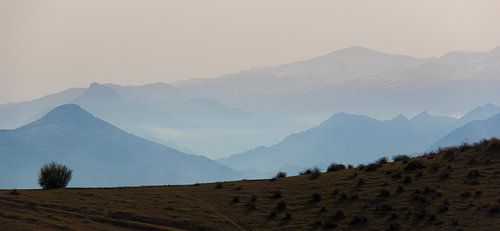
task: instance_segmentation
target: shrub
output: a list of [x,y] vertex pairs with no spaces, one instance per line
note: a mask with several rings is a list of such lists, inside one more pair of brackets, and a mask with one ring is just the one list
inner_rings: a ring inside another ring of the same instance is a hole
[[355,215],[352,219],[350,223],[352,225],[363,225],[367,223],[367,218],[363,216],[357,215]]
[[471,193],[469,191],[465,191],[463,192],[458,196],[462,198],[467,198],[471,196]]
[[283,178],[287,176],[287,173],[282,171],[280,171],[276,174],[275,178]]
[[277,214],[276,211],[271,211],[268,216],[269,219],[273,219],[276,218]]
[[370,163],[372,164],[368,164],[364,170],[366,172],[372,172],[378,169],[379,167],[380,166],[376,163]]
[[286,213],[284,219],[285,220],[291,220],[292,218],[292,214],[290,213]]
[[410,171],[416,170],[419,169],[425,168],[425,167],[424,163],[421,160],[415,159],[411,160],[406,164],[406,165],[404,169]]
[[340,209],[339,209],[335,212],[334,217],[334,218],[338,220],[345,219],[346,217],[344,211]]
[[397,192],[398,194],[404,192],[404,187],[400,185],[399,185],[396,190],[396,194]]
[[232,199],[232,203],[239,203],[240,202],[240,198],[238,196],[234,196]]
[[407,163],[411,158],[409,156],[402,154],[398,155],[397,155],[393,157],[392,158],[394,162],[400,162]]
[[316,203],[320,201],[321,199],[321,194],[317,193],[313,193],[311,196],[310,202],[312,203]]
[[325,221],[323,224],[323,229],[334,229],[338,227],[338,225],[333,222],[329,221]]
[[386,189],[382,189],[382,191],[381,189],[378,195],[378,197],[383,198],[388,197],[390,196],[390,192]]
[[21,194],[17,191],[19,190],[14,189],[12,190],[7,194],[12,195],[19,195]]
[[330,172],[342,170],[346,169],[345,165],[342,164],[332,163],[328,166],[327,171],[328,172]]
[[391,177],[392,179],[396,180],[401,178],[402,176],[402,172],[399,170],[394,170],[396,171],[392,172]]
[[308,169],[305,169],[298,174],[300,175],[308,175],[312,173],[312,169],[310,168],[306,168]]
[[446,179],[450,177],[450,176],[448,172],[444,172],[440,173],[440,174],[438,178],[441,179]]
[[278,199],[282,198],[282,196],[281,191],[277,190],[278,191],[273,192],[273,194],[272,198],[274,199]]
[[347,169],[353,169],[355,167],[353,165],[349,164],[347,167]]
[[43,165],[40,170],[39,175],[38,182],[40,186],[44,189],[65,188],[71,179],[72,174],[72,170],[67,167],[67,166],[59,164],[55,162],[50,162],[50,163]]
[[219,189],[223,188],[223,184],[220,182],[219,182],[215,185],[215,189]]
[[359,178],[357,184],[356,182],[356,186],[361,186],[365,184],[366,182],[363,178]]
[[386,157],[382,157],[376,161],[376,164],[380,165],[387,164],[388,162],[388,158]]
[[480,176],[480,172],[478,170],[474,169],[472,170],[470,170],[467,175],[468,178],[476,178]]
[[258,201],[257,200],[257,197],[254,195],[252,195],[249,201],[254,202]]
[[311,174],[310,175],[310,179],[313,180],[317,179],[321,174],[321,170],[319,168],[315,167],[312,170]]
[[403,183],[408,184],[412,182],[412,180],[411,176],[405,176],[403,180]]
[[360,171],[364,170],[365,166],[364,164],[359,164],[357,167],[358,170]]
[[255,210],[256,208],[255,202],[250,200],[250,201],[247,202],[246,207],[248,210]]
[[285,209],[286,207],[286,203],[282,200],[278,202],[277,203],[275,208],[279,211],[281,211]]

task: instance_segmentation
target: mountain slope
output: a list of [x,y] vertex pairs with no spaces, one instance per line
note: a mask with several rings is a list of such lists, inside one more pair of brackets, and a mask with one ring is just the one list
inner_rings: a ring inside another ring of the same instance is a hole
[[44,163],[53,160],[68,164],[74,171],[74,179],[70,185],[77,186],[109,186],[155,184],[180,183],[188,183],[236,178],[238,173],[229,168],[204,157],[184,154],[178,151],[143,139],[124,132],[116,127],[93,116],[76,105],[63,105],[52,110],[40,119],[15,130],[0,130],[0,187],[35,187],[38,168]]
[[394,155],[400,153],[412,153],[424,150],[431,144],[451,130],[456,120],[446,117],[432,116],[424,112],[410,120],[401,115],[391,120],[381,121],[366,116],[337,113],[319,125],[306,131],[288,136],[280,143],[267,147],[261,147],[220,160],[218,161],[236,169],[248,169],[255,168],[262,171],[273,171],[284,165],[295,165],[306,167],[328,163],[334,161],[342,163],[359,163],[372,160],[382,155]]
[[479,120],[471,122],[461,127],[454,130],[432,145],[428,150],[435,150],[441,147],[445,147],[459,145],[465,142],[476,142],[482,139],[488,139],[494,137],[500,137],[500,113],[494,116],[484,120]]
[[492,140],[476,145],[450,149],[437,153],[414,158],[408,162],[402,161],[378,164],[370,168],[356,168],[320,174],[280,178],[273,180],[252,180],[177,186],[90,189],[74,188],[55,190],[0,190],[0,223],[5,230],[213,230],[492,230],[497,230],[500,225],[500,207],[499,198],[500,141]]

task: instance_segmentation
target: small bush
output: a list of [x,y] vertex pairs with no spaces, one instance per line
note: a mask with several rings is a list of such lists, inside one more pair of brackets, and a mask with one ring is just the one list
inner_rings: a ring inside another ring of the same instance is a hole
[[462,198],[467,198],[471,196],[471,193],[469,191],[465,191],[463,192],[458,196]]
[[364,170],[365,166],[364,164],[360,164],[355,168],[358,168],[356,169],[360,171]]
[[388,162],[388,158],[386,157],[382,157],[376,161],[376,164],[380,165],[387,164]]
[[345,219],[346,217],[344,211],[340,209],[339,209],[335,212],[334,217],[335,219],[340,220]]
[[239,203],[240,202],[240,198],[238,196],[234,196],[232,199],[232,203]]
[[390,196],[390,192],[386,189],[382,189],[382,191],[381,189],[378,195],[379,198],[383,198],[388,197]]
[[268,218],[271,219],[272,219],[276,218],[277,214],[276,211],[272,211],[268,214]]
[[12,195],[19,195],[21,194],[17,191],[19,190],[14,189],[12,190],[7,194]]
[[285,201],[282,200],[278,202],[277,203],[275,208],[279,211],[281,211],[285,209],[286,208],[286,204]]
[[412,159],[414,160],[411,160],[406,164],[404,169],[408,171],[411,171],[419,169],[425,168],[425,167],[424,163],[420,160],[416,159]]
[[376,163],[370,163],[372,164],[368,164],[364,170],[366,172],[372,172],[378,169],[379,167],[380,166]]
[[282,194],[281,191],[277,190],[278,191],[273,192],[272,198],[274,199],[278,199],[282,198]]
[[394,170],[396,171],[392,172],[391,177],[392,179],[396,180],[401,178],[402,176],[402,172],[399,170]]
[[353,169],[355,167],[353,165],[349,164],[347,167],[347,169]]
[[350,223],[352,225],[363,225],[367,223],[367,218],[363,216],[357,215],[355,215],[352,219]]
[[356,184],[357,187],[358,185],[358,187],[363,185],[367,182],[362,178],[359,178]]
[[252,195],[249,201],[254,202],[256,202],[257,201],[257,197],[258,196]]
[[404,192],[404,187],[400,185],[399,185],[396,190],[396,193],[400,194],[400,193]]
[[447,172],[443,172],[439,174],[438,178],[441,179],[446,179],[450,177],[449,173]]
[[323,224],[323,229],[334,229],[338,227],[338,225],[333,222],[329,221],[325,221]]
[[224,187],[222,183],[220,182],[219,182],[215,185],[215,189],[222,189]]
[[245,205],[248,210],[255,210],[256,208],[255,202],[250,200],[251,201],[248,201],[246,205]]
[[397,155],[393,157],[392,158],[394,162],[400,162],[407,163],[411,158],[409,156],[402,154],[398,155]]
[[411,176],[405,176],[403,180],[404,185],[405,184],[408,184],[412,182],[412,180]]
[[321,174],[321,170],[319,168],[315,167],[316,168],[313,168],[311,173],[310,175],[310,179],[313,180],[317,179]]
[[44,189],[48,189],[65,188],[71,179],[72,174],[72,170],[67,167],[67,166],[59,164],[55,162],[50,162],[50,163],[43,165],[40,170],[39,175],[38,182],[40,186]]
[[311,196],[310,201],[312,203],[316,203],[320,201],[321,199],[321,194],[317,193],[313,193]]
[[472,170],[470,170],[467,175],[468,178],[472,179],[480,177],[480,172],[478,170],[474,169]]
[[328,166],[327,171],[327,172],[331,172],[338,171],[346,169],[345,165],[342,164],[332,163]]
[[287,220],[291,220],[292,218],[292,214],[290,213],[286,213],[284,218],[282,219]]
[[282,171],[280,171],[276,174],[275,178],[282,178],[287,177],[287,173]]

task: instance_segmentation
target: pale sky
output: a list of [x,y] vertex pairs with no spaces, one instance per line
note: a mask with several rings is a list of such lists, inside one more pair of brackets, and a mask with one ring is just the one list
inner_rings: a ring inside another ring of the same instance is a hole
[[500,45],[500,0],[325,0],[246,0],[86,0],[0,0],[0,104],[11,101],[28,100],[71,87],[84,87],[93,82],[137,85],[154,82],[170,82],[196,77],[210,77],[251,68],[281,64],[314,57],[339,49],[357,45],[381,51],[421,57],[440,56],[451,50],[489,50]]

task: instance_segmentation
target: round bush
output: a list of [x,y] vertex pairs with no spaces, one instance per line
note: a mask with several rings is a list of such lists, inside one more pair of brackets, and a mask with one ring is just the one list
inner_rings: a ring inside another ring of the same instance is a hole
[[72,174],[72,170],[66,166],[55,162],[50,162],[50,163],[43,165],[40,170],[39,175],[38,182],[40,186],[45,189],[65,188],[71,179]]

